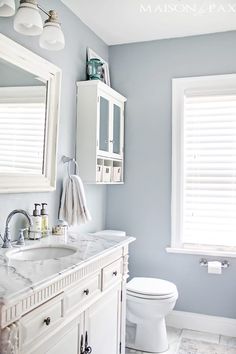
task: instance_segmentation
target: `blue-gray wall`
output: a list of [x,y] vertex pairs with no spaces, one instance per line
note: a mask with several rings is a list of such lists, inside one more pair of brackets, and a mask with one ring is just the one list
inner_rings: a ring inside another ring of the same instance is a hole
[[[23,208],[30,211],[32,210],[34,202],[47,202],[49,205],[49,212],[51,224],[57,222],[58,209],[62,178],[66,174],[66,169],[60,161],[62,155],[74,156],[75,150],[76,103],[76,81],[86,79],[86,48],[91,47],[105,59],[108,59],[108,47],[64,5],[59,0],[50,0],[50,4],[45,0],[41,0],[40,5],[47,9],[56,9],[59,13],[62,24],[66,42],[66,46],[64,50],[59,52],[50,52],[39,47],[38,38],[20,35],[13,30],[13,18],[0,18],[0,32],[43,57],[54,63],[62,69],[63,73],[61,103],[60,126],[58,156],[58,175],[57,190],[52,193],[9,194],[6,195],[0,194],[0,232],[3,232],[5,220],[8,213],[15,208]],[[105,211],[106,189],[102,186],[88,186],[86,189],[88,199],[88,203],[93,217],[93,221],[87,225],[79,228],[82,231],[91,231],[103,228],[105,220]],[[12,220],[12,230],[18,228],[21,220]]]
[[[131,248],[130,268],[132,275],[155,276],[168,279],[176,283],[180,294],[177,309],[194,312],[232,317],[236,317],[235,301],[236,297],[236,262],[230,259],[231,267],[221,276],[207,275],[206,270],[199,267],[199,257],[195,256],[166,254],[165,248],[170,242],[171,127],[171,78],[196,75],[218,74],[236,72],[236,32],[213,35],[110,47],[111,72],[113,87],[128,97],[126,113],[126,185],[109,187],[107,197],[107,215],[106,226],[110,228],[123,229],[138,238]],[[63,71],[62,93],[58,158],[58,176],[57,191],[52,193],[9,194],[0,196],[0,231],[3,231],[5,219],[10,210],[21,207],[30,210],[34,202],[47,201],[52,223],[56,222],[62,178],[66,171],[60,160],[62,154],[74,156],[75,146],[76,99],[75,81],[85,79],[85,62],[86,46],[91,47],[103,57],[108,59],[108,47],[58,0],[50,0],[50,7],[59,11],[66,39],[66,49],[61,52],[49,52],[39,48],[37,38],[25,37],[14,32],[11,18],[0,18],[0,32],[4,34],[59,66]],[[87,186],[86,190],[89,204],[93,215],[93,222],[79,229],[83,231],[99,229],[104,228],[105,214],[106,188],[101,186]],[[48,1],[41,0],[41,5],[48,8]],[[12,228],[19,227],[18,221]]]
[[230,317],[236,318],[236,260],[230,260],[230,268],[224,271],[222,276],[208,275],[205,268],[199,268],[199,262],[200,256],[166,254],[165,248],[170,242],[171,161],[171,78],[180,77],[229,73],[236,72],[236,32],[226,33],[125,45],[114,46],[110,48],[111,79],[114,87],[128,98],[126,109],[125,182],[123,186],[108,187],[107,204],[107,228],[123,229],[137,238],[136,242],[131,248],[130,266],[131,276],[151,276],[163,278],[175,282],[179,290],[178,310]]

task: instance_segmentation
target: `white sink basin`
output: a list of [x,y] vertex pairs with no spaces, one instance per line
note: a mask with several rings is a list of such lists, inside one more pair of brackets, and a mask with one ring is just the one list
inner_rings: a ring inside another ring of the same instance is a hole
[[20,249],[17,249],[11,250],[6,253],[6,257],[10,260],[27,261],[35,261],[51,259],[56,259],[64,257],[67,257],[77,252],[77,250],[75,247],[62,245],[52,245],[54,246],[46,245],[40,245],[42,246],[32,247],[24,247]]

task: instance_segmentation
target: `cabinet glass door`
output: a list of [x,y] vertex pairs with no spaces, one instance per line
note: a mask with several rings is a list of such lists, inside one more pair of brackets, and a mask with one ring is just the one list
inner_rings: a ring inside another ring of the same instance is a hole
[[100,127],[99,132],[100,130],[99,137],[99,150],[101,150],[107,152],[109,151],[109,101],[105,98],[101,96],[100,99]]
[[113,153],[118,154],[122,153],[121,152],[121,109],[118,105],[114,104],[113,107]]

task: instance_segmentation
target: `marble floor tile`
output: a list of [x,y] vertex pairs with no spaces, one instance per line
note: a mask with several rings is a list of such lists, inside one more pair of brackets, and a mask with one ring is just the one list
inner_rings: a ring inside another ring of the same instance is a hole
[[236,354],[236,348],[229,347],[218,343],[211,343],[209,342],[192,339],[182,338],[178,352],[178,354]]
[[[130,349],[126,348],[126,354],[143,354],[143,352],[139,351],[137,351]],[[146,353],[144,354],[149,354],[147,353]]]
[[126,348],[126,354],[135,354],[133,353],[137,354],[139,352]]
[[171,344],[179,340],[182,332],[182,330],[177,328],[171,327],[167,327],[167,333],[169,344]]
[[[221,336],[217,334],[213,334],[205,332],[196,331],[184,329],[182,330],[171,327],[168,327],[167,330],[169,345],[169,350],[162,354],[190,354],[194,353],[199,354],[236,354],[236,338],[224,336]],[[131,350],[127,349],[125,354],[150,354],[137,351]],[[182,337],[184,342],[184,347],[182,341],[182,348],[179,349]]]
[[236,339],[235,337],[221,336],[220,337],[220,344],[231,347],[236,348]]
[[185,329],[183,329],[182,333],[182,337],[184,338],[196,340],[203,341],[211,343],[219,344],[220,337],[218,334],[214,334],[206,332],[202,332]]

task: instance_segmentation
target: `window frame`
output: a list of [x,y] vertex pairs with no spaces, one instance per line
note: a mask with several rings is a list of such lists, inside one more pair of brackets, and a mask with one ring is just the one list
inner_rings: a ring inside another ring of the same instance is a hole
[[183,203],[183,148],[184,138],[183,140],[184,128],[184,96],[186,90],[202,90],[212,92],[218,90],[222,90],[230,92],[234,91],[236,94],[236,74],[228,74],[224,75],[215,75],[180,78],[176,78],[172,79],[172,180],[171,203],[171,246],[167,248],[167,252],[174,253],[200,254],[211,255],[225,255],[231,257],[236,257],[236,247],[212,245],[193,244],[183,243],[182,237]]

